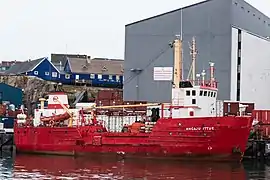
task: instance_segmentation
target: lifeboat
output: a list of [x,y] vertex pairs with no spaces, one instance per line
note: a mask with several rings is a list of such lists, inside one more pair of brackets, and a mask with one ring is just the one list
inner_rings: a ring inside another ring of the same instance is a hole
[[44,122],[48,122],[52,121],[56,122],[54,121],[63,121],[69,119],[71,117],[67,112],[62,114],[56,115],[55,115],[47,117],[41,117],[40,120]]

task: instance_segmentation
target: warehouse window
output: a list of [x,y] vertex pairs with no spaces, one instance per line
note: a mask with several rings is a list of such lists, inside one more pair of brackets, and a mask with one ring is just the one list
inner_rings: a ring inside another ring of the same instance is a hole
[[48,76],[49,76],[49,72],[45,72],[45,75]]
[[38,75],[38,71],[34,71],[34,75]]

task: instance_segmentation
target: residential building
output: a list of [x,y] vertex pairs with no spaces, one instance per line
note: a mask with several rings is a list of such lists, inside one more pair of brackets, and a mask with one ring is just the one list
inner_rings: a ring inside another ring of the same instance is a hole
[[25,61],[19,64],[15,64],[9,69],[5,72],[5,74],[10,75],[25,75],[38,77],[44,80],[53,81],[59,81],[60,79],[60,72],[48,59],[48,58],[43,57],[45,58],[40,58],[35,60],[31,60]]
[[65,83],[71,82],[69,83],[83,83],[90,84],[94,86],[113,87],[117,87],[121,88],[122,87],[123,75],[123,65],[124,61],[122,60],[111,60],[99,58],[100,59],[91,59],[87,56],[83,57],[68,57],[64,68],[65,75],[60,80]]
[[18,64],[22,62],[20,61],[15,61],[17,60],[13,61],[1,61],[0,64],[0,73],[2,73],[9,69],[10,67],[17,63]]

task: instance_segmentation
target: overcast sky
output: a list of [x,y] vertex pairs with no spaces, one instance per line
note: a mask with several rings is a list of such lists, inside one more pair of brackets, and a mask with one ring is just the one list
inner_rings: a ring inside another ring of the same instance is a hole
[[[32,59],[40,57],[48,56],[52,53],[70,53],[87,54],[93,57],[124,58],[124,35],[125,24],[140,20],[149,17],[201,1],[203,0],[137,0],[135,1],[127,0],[42,0],[0,0],[0,56],[0,60],[21,60]],[[270,17],[270,0],[246,0],[251,4]]]

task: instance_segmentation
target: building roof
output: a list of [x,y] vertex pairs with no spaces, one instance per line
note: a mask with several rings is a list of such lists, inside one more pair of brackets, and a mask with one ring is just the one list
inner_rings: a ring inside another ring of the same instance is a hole
[[2,61],[0,62],[0,66],[10,67],[11,66],[17,63],[17,64],[22,63],[22,61],[18,61],[14,60],[15,61]]
[[47,58],[42,57],[44,58],[41,58],[34,60],[25,61],[21,63],[17,63],[12,66],[6,71],[5,70],[5,74],[13,75],[25,73],[31,71],[35,68],[45,59]]
[[55,65],[59,65],[61,61],[61,63],[63,66],[66,62],[68,57],[69,58],[84,58],[88,57],[90,59],[91,57],[87,55],[73,54],[51,54],[51,62]]
[[70,67],[71,71],[76,73],[89,74],[91,73],[96,74],[100,74],[119,75],[123,75],[123,69],[124,61],[122,60],[108,60],[100,58],[96,58],[91,60],[87,58],[68,58],[68,60]]
[[180,8],[164,13],[157,15],[147,18],[137,21],[124,25],[127,26],[125,27],[129,26],[145,21],[149,20],[165,15],[179,11],[183,9],[189,8],[197,5],[202,4],[213,0],[204,0],[204,1],[189,5],[190,6],[187,6]]

